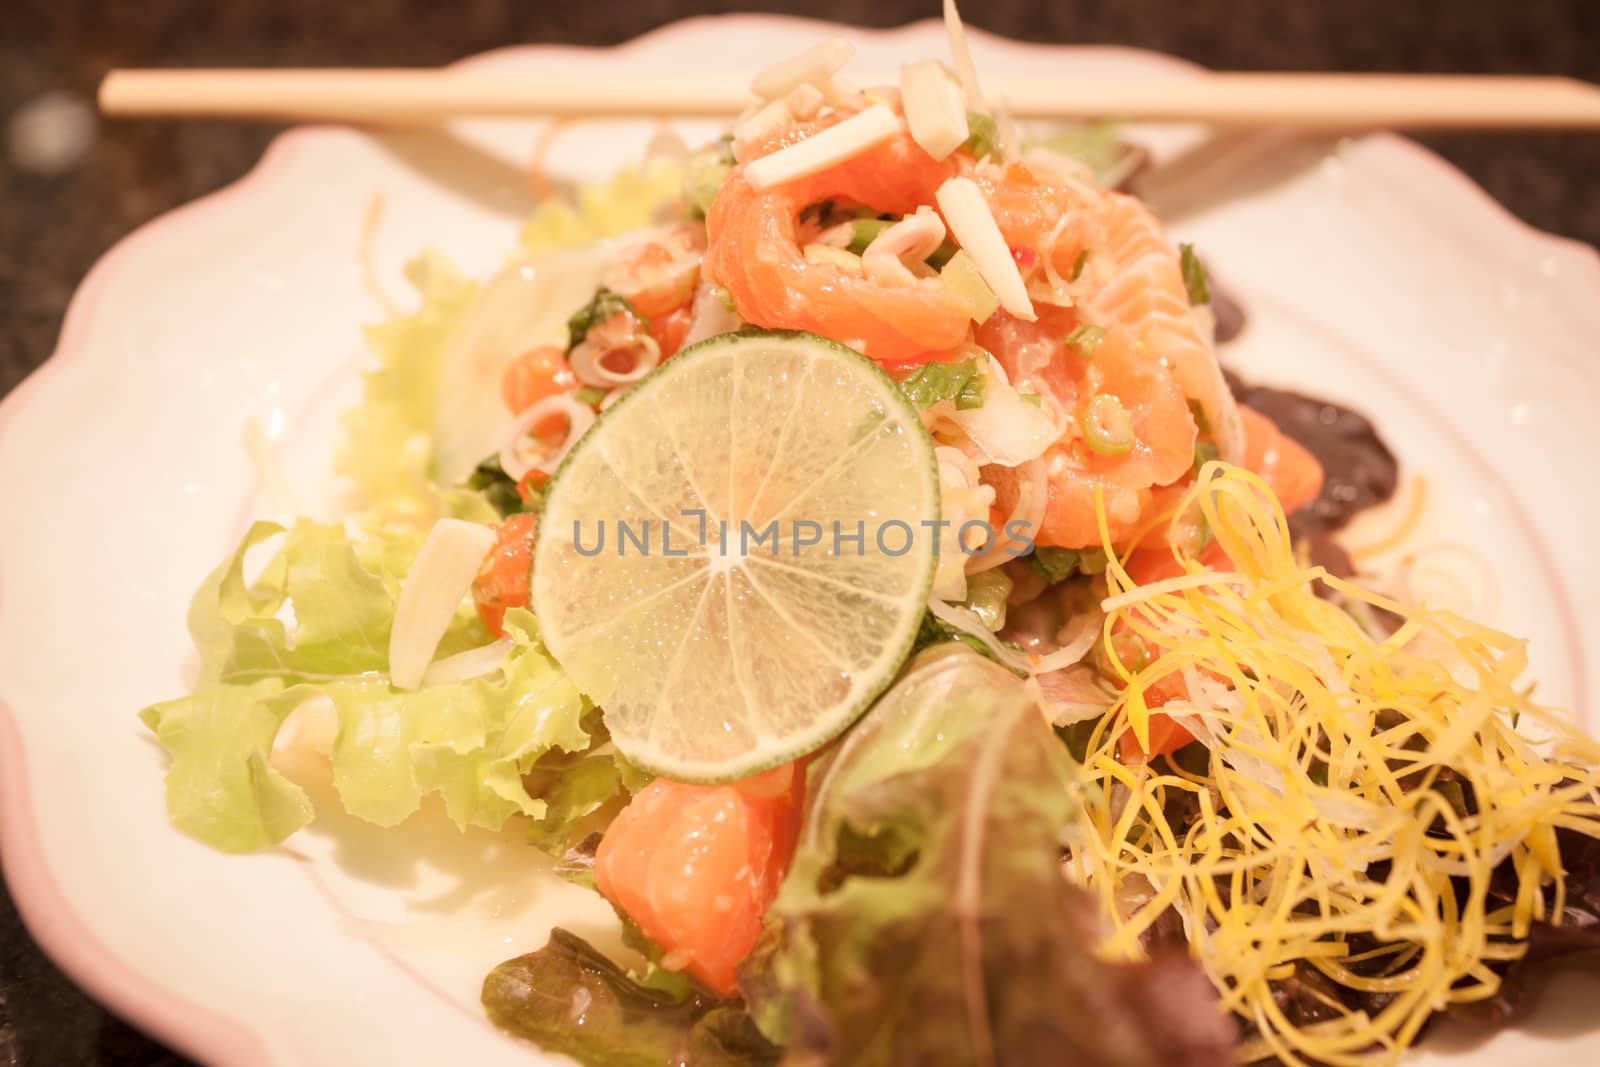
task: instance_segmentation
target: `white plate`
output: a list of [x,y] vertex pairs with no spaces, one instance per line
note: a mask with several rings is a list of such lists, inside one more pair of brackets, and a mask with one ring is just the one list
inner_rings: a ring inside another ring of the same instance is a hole
[[[382,140],[338,129],[297,129],[279,139],[249,178],[139,230],[96,266],[72,303],[55,358],[0,406],[0,834],[6,877],[24,917],[44,948],[96,997],[196,1058],[218,1064],[540,1063],[540,1055],[484,1023],[475,995],[482,976],[498,960],[540,944],[551,921],[603,931],[608,913],[592,899],[541,874],[514,834],[457,836],[422,817],[395,835],[365,829],[332,813],[274,853],[221,857],[170,829],[162,809],[162,755],[133,716],[138,707],[183,691],[188,644],[182,619],[190,593],[260,505],[239,436],[244,416],[259,418],[279,445],[296,488],[311,504],[327,498],[334,413],[353,397],[362,325],[382,315],[364,286],[358,251],[373,194],[386,201],[374,248],[379,285],[398,295],[404,258],[431,244],[478,273],[501,262],[528,201],[525,167],[537,125],[463,126],[459,144],[420,134]],[[1230,357],[1247,374],[1356,402],[1431,486],[1428,524],[1412,543],[1459,543],[1493,562],[1498,586],[1470,591],[1494,622],[1530,637],[1542,693],[1586,710],[1600,646],[1600,619],[1575,607],[1600,602],[1600,562],[1588,547],[1600,519],[1600,494],[1586,457],[1600,397],[1600,262],[1592,250],[1525,229],[1439,159],[1394,136],[1325,145],[1253,137],[1203,145],[1198,130],[1147,130],[1162,156],[1190,152],[1156,187],[1178,236],[1195,241],[1252,314],[1251,328]],[[687,62],[751,70],[837,30],[815,22],[740,17],[683,22],[611,51],[517,48],[471,60],[474,69],[675,70]],[[974,34],[979,67],[1018,73],[1191,75],[1191,68],[1148,52],[1021,45]],[[1600,1062],[1600,1036],[1554,1010],[1555,1019],[1453,1054],[1452,1062]],[[580,124],[566,131],[550,159],[564,177],[600,177],[641,150],[653,123]],[[857,32],[859,70],[878,71],[943,51],[942,31],[931,22],[885,33]],[[1571,1007],[1595,996],[1594,978],[1572,977],[1550,998]],[[679,127],[691,142],[712,128],[687,122]]]

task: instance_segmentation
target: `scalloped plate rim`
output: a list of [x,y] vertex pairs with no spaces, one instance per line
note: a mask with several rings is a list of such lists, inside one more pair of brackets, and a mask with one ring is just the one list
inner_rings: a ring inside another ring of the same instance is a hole
[[[45,858],[28,777],[27,756],[14,709],[0,697],[0,868],[23,922],[49,957],[77,982],[111,1010],[196,1059],[216,1063],[267,1065],[276,1062],[249,1020],[225,1014],[151,982],[94,935],[65,894]],[[7,424],[57,372],[86,353],[83,339],[101,293],[153,236],[170,233],[181,225],[198,226],[212,213],[240,208],[284,171],[291,160],[330,135],[344,135],[343,127],[297,126],[277,135],[251,170],[228,185],[156,217],[121,239],[97,261],[71,298],[53,354],[0,403],[0,444]],[[565,56],[601,63],[673,36],[774,28],[826,30],[879,39],[923,32],[933,19],[888,29],[865,29],[794,16],[731,14],[699,16],[670,23],[613,46],[515,45],[482,52],[451,65],[461,69],[528,56]],[[1451,163],[1410,138],[1379,131],[1365,138],[1402,155],[1437,181],[1469,195],[1474,214],[1454,227],[1459,235],[1477,234],[1491,224],[1509,238],[1534,243],[1569,258],[1591,278],[1587,288],[1600,293],[1600,252],[1580,241],[1542,231],[1515,216]],[[1069,46],[1017,41],[972,29],[992,47],[1119,58],[1182,76],[1200,75],[1206,68],[1160,52],[1121,46]]]

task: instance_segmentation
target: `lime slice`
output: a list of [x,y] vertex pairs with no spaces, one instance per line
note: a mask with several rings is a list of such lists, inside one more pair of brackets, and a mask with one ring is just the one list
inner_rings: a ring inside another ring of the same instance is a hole
[[629,759],[653,773],[684,781],[722,781],[742,777],[813,751],[847,727],[890,682],[918,632],[934,572],[939,486],[932,446],[917,412],[883,372],[859,354],[813,334],[756,332],[714,337],[672,358],[608,410],[571,451],[547,491],[533,563],[532,599],[546,646],[581,689],[603,708],[612,739]]

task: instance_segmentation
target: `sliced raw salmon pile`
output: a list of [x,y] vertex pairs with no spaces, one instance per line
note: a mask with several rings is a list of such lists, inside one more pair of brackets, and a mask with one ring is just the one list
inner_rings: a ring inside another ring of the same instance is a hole
[[792,763],[727,786],[698,786],[659,779],[638,793],[607,830],[595,858],[598,890],[631,919],[663,951],[663,965],[690,974],[718,995],[733,995],[736,967],[748,955],[760,934],[762,917],[777,892],[793,854],[800,820],[805,774]]
[[[824,202],[902,216],[936,203],[936,189],[952,175],[975,180],[1025,279],[1054,283],[1073,278],[1071,308],[1035,301],[1036,322],[997,312],[977,331],[975,340],[1004,364],[1018,389],[1053,392],[1067,414],[1063,436],[1046,456],[1050,504],[1037,540],[1045,545],[1083,547],[1099,543],[1094,491],[1099,490],[1117,543],[1147,526],[1161,487],[1186,482],[1197,437],[1212,440],[1225,460],[1243,461],[1243,426],[1220,370],[1203,316],[1191,309],[1180,257],[1158,222],[1138,200],[1018,163],[1003,165],[977,160],[964,150],[935,162],[904,132],[865,152],[812,176],[757,191],[736,167],[708,213],[707,273],[727,291],[741,317],[760,326],[813,331],[860,350],[880,363],[900,365],[950,357],[968,338],[972,307],[933,277],[891,285],[829,259],[806,257],[807,210]],[[1082,409],[1097,392],[1113,395],[1133,418],[1136,444],[1126,456],[1102,457],[1085,447],[1080,432]],[[785,126],[746,151],[744,163],[810,137],[831,122]],[[1076,325],[1092,325],[1108,334],[1094,360],[1085,360],[1064,341]],[[1017,488],[1016,477],[998,473],[992,478],[1003,499]]]
[[[972,304],[939,285],[887,286],[828,262],[808,262],[800,248],[801,212],[822,201],[844,201],[891,214],[906,214],[933,202],[938,185],[956,173],[954,162],[935,163],[905,134],[817,175],[758,191],[745,180],[742,168],[729,175],[707,217],[709,244],[705,262],[709,274],[727,290],[741,318],[761,326],[810,331],[854,347],[877,361],[927,359],[962,344],[971,320]],[[822,129],[817,123],[790,127],[753,150],[748,158],[758,158]]]

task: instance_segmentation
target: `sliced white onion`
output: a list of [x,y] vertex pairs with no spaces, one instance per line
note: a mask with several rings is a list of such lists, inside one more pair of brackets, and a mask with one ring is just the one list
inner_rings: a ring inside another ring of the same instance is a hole
[[920,262],[939,248],[946,238],[946,226],[932,207],[924,205],[880,232],[870,243],[861,256],[861,265],[869,278],[886,285],[912,285],[918,278],[906,267],[906,261]]
[[964,26],[960,17],[955,0],[943,0],[943,19],[953,62],[969,107],[975,110],[983,111],[983,99],[973,62],[970,55]]
[[825,102],[836,110],[852,112],[861,110],[865,105],[865,95],[862,88],[856,81],[841,73],[835,75],[822,85]]
[[635,347],[639,350],[634,364],[627,372],[615,371],[605,366],[603,357],[611,351],[585,341],[576,346],[569,355],[568,363],[575,377],[583,384],[608,389],[637,382],[660,364],[660,348],[656,341],[647,334],[642,333],[629,341],[628,347]]
[[1073,635],[1072,644],[1043,657],[1022,653],[1002,643],[991,633],[977,614],[964,606],[947,602],[933,596],[928,605],[930,612],[949,625],[980,640],[1004,663],[1031,676],[1058,671],[1078,663],[1094,644],[1102,619],[1091,613],[1073,620],[1067,628]]
[[847,248],[854,238],[855,232],[855,221],[847,221],[830,227],[819,232],[812,243],[825,245],[840,248]]
[[941,63],[931,60],[902,66],[900,78],[901,97],[912,139],[933,159],[942,160],[967,140],[969,133],[965,99],[960,87],[953,81]]
[[1034,672],[1034,659],[1019,652],[999,642],[983,623],[978,615],[965,607],[933,597],[928,602],[929,611],[944,622],[965,634],[975,637],[983,643],[1001,662],[1018,670],[1030,674]]
[[467,595],[483,561],[497,540],[491,527],[449,518],[436,521],[404,581],[396,606],[389,647],[391,684],[400,689],[415,689],[421,684],[433,655],[463,598]]
[[502,639],[491,644],[461,652],[431,663],[423,675],[421,686],[426,687],[459,683],[487,675],[498,669],[514,645],[510,639]]
[[567,452],[594,424],[596,415],[592,408],[579,402],[568,393],[546,398],[531,406],[518,417],[510,434],[500,450],[499,457],[503,469],[512,479],[519,480],[537,465],[525,455],[530,432],[543,421],[558,413],[568,418],[568,431],[560,447],[549,456],[541,457],[538,465],[552,472]]
[[981,484],[981,475],[975,463],[957,448],[942,444],[934,449],[941,485],[941,518],[946,524],[939,532],[939,556],[932,596],[945,601],[964,601],[968,594],[966,576],[967,554],[961,541],[961,529],[968,522],[986,519],[994,498],[994,488]]
[[828,263],[848,273],[859,277],[863,272],[863,260],[846,249],[831,244],[817,243],[810,243],[802,247],[802,253],[807,263],[814,264]]
[[992,544],[985,553],[967,560],[966,571],[970,575],[993,568],[1015,557],[1008,551],[1010,540],[1006,532],[1015,523],[1021,522],[1036,537],[1042,524],[1048,500],[1048,486],[1046,465],[1044,459],[1035,459],[1012,469],[1011,477],[1018,479],[1016,501],[1011,512],[999,526]]
[[1091,666],[1076,664],[1058,670],[1040,672],[1035,679],[1041,695],[1041,702],[1048,709],[1053,725],[1063,726],[1104,716],[1116,698],[1099,684],[1097,672]]
[[1023,399],[1020,392],[998,376],[991,375],[986,378],[983,404],[975,408],[954,411],[948,417],[967,434],[979,452],[983,463],[1014,467],[1042,456],[1061,436],[1062,429],[1041,402],[1037,405]]
[[1055,255],[1056,247],[1065,230],[1066,226],[1073,216],[1064,212],[1037,253],[1043,261],[1045,278],[1048,286],[1048,298],[1044,302],[1061,307],[1072,307],[1074,303],[1069,280],[1060,273],[1055,264]]
[[976,463],[959,449],[948,445],[935,446],[934,453],[938,466],[942,485],[947,488],[970,488],[980,484],[981,474]]
[[785,99],[778,99],[746,112],[736,121],[732,130],[734,154],[737,161],[742,161],[752,145],[774,131],[788,125],[795,120]]
[[751,162],[745,170],[745,178],[753,188],[758,190],[812,175],[861,154],[898,133],[901,127],[901,119],[886,105],[880,102],[806,139]]
[[636,244],[652,239],[653,231],[637,232],[512,264],[485,285],[453,329],[441,355],[431,426],[434,449],[434,475],[439,485],[452,485],[466,480],[485,456],[500,446],[514,418],[501,399],[499,384],[506,365],[518,354],[542,344],[566,344],[568,317],[591,300],[606,270]]
[[788,110],[797,120],[808,121],[816,116],[824,101],[823,91],[812,83],[803,83],[792,90],[783,98]]
[[936,201],[959,245],[970,253],[979,272],[1006,310],[1019,318],[1031,321],[1036,317],[1021,274],[980,187],[970,178],[954,177],[945,181],[937,190]]
[[691,308],[691,319],[682,344],[684,348],[710,337],[736,331],[745,324],[725,303],[726,291],[718,292],[718,287],[703,280],[696,289]]
[[1064,669],[1081,662],[1099,638],[1104,620],[1104,614],[1092,610],[1079,613],[1070,620],[1059,636],[1061,647],[1038,658],[1034,669],[1041,674]]
[[761,99],[774,100],[783,97],[804,83],[822,87],[855,56],[855,46],[845,37],[832,37],[797,55],[769,66],[758,73],[751,82],[751,91]]

